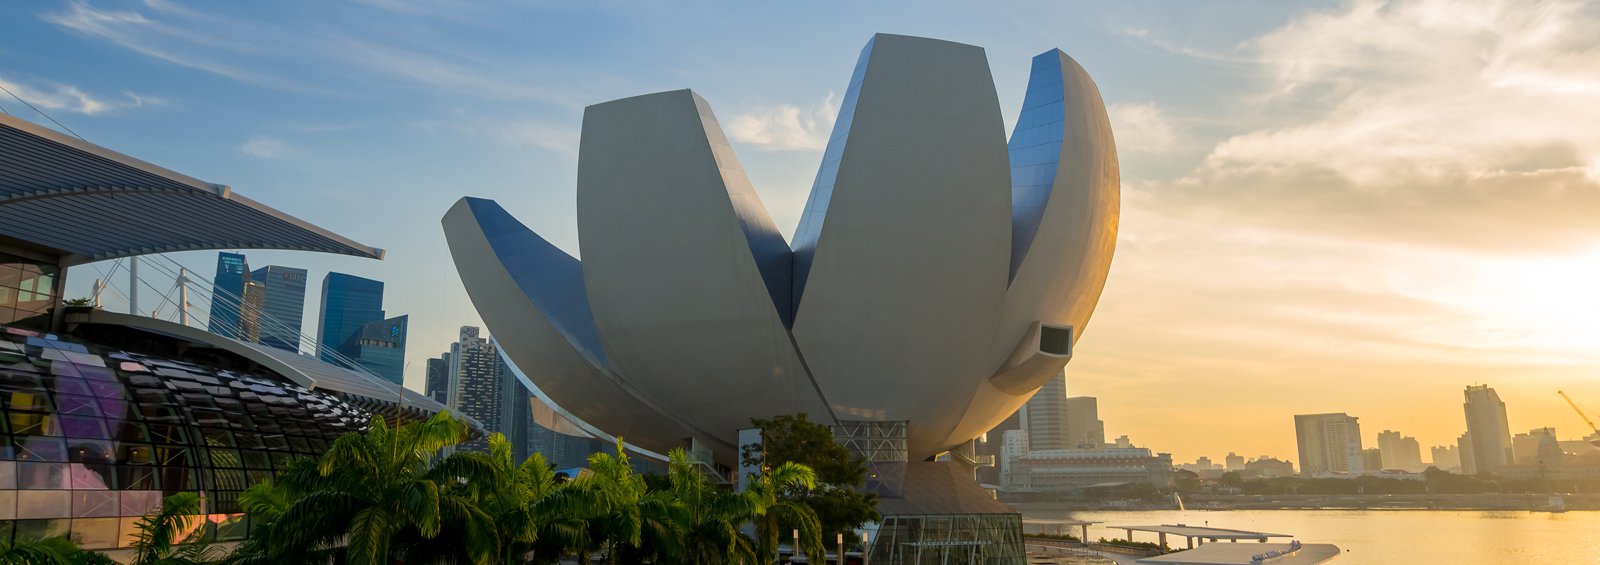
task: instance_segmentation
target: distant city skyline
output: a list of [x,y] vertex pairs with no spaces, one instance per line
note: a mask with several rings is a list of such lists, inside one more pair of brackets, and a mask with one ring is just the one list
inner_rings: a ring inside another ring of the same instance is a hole
[[[1093,73],[1110,110],[1125,182],[1121,236],[1105,293],[1068,370],[1074,396],[1095,396],[1117,430],[1183,461],[1230,452],[1290,456],[1295,440],[1288,415],[1347,411],[1372,430],[1400,430],[1426,446],[1453,445],[1462,431],[1458,396],[1465,383],[1495,382],[1513,431],[1552,426],[1575,438],[1582,424],[1553,392],[1563,388],[1592,414],[1600,408],[1600,327],[1592,323],[1600,301],[1600,131],[1581,126],[1599,120],[1600,5],[1572,1],[1531,4],[1486,0],[1449,8],[1414,0],[1284,3],[1225,6],[1138,2],[1097,5],[1032,4],[1001,11],[985,5],[878,3],[804,12],[766,5],[713,10],[664,5],[488,6],[417,2],[295,3],[212,5],[186,1],[63,0],[28,4],[0,13],[0,82],[88,140],[211,182],[233,186],[254,199],[390,253],[383,262],[286,251],[249,251],[252,263],[303,267],[313,283],[332,270],[389,282],[390,310],[411,314],[406,384],[424,391],[425,362],[464,325],[481,325],[450,266],[438,221],[453,200],[466,194],[496,199],[573,254],[580,251],[573,221],[577,134],[584,105],[636,94],[691,86],[715,106],[746,171],[786,238],[798,222],[857,49],[875,31],[933,36],[986,47],[1007,126],[1015,123],[1031,54],[1058,45]],[[109,264],[74,266],[67,294],[82,297]],[[197,279],[211,276],[213,253],[176,253]],[[55,127],[7,96],[0,110]],[[1439,9],[1480,14],[1476,19],[1445,17]],[[161,301],[144,288],[146,311]]]

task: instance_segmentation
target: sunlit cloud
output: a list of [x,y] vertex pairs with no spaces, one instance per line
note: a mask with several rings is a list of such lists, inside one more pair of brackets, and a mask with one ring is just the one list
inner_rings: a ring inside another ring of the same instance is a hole
[[[28,84],[0,77],[0,86],[41,110],[54,110],[87,115],[94,115],[123,109],[162,105],[166,103],[164,99],[123,91],[121,95],[110,97],[90,94],[73,85],[54,83],[38,83]],[[0,95],[0,106],[18,103],[8,95]]]
[[1177,147],[1181,134],[1171,119],[1159,106],[1149,103],[1141,104],[1112,104],[1107,109],[1112,125],[1118,150],[1122,152],[1141,152],[1160,153],[1170,151]]
[[[1068,380],[1102,396],[1102,415],[1115,412],[1129,432],[1183,445],[1231,435],[1284,456],[1294,443],[1285,414],[1349,410],[1369,425],[1415,433],[1426,444],[1443,444],[1461,432],[1459,386],[1473,382],[1493,382],[1513,404],[1513,428],[1545,424],[1535,407],[1557,402],[1548,383],[1581,381],[1599,361],[1600,273],[1600,130],[1581,124],[1600,123],[1600,5],[1574,2],[1357,1],[1299,17],[1224,54],[1189,49],[1141,29],[1126,34],[1163,50],[1245,69],[1248,91],[1236,108],[1210,110],[1239,117],[1192,169],[1167,179],[1135,180],[1125,187],[1117,260],[1092,328],[1087,330]],[[1150,124],[1216,118],[1123,104],[1110,107],[1120,149],[1125,153],[1163,146]],[[1194,403],[1196,391],[1173,383],[1204,382],[1205,409],[1173,415],[1169,407]],[[1177,431],[1169,424],[1175,417],[1209,421],[1224,411],[1231,417]],[[1269,411],[1261,409],[1260,398],[1277,399]]]
[[725,122],[728,134],[732,140],[750,145],[760,149],[817,151],[825,148],[839,109],[834,93],[830,92],[824,100],[808,108],[803,108],[790,104],[782,104],[756,109],[735,115],[732,119]]

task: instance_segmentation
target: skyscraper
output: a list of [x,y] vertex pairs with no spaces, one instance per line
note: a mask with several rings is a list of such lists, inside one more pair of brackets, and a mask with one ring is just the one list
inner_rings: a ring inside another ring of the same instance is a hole
[[1059,373],[1052,378],[1026,402],[1026,427],[1030,448],[1037,451],[1068,449],[1076,446],[1070,444],[1068,438],[1068,412],[1066,391],[1067,387],[1064,373]]
[[[493,343],[479,336],[479,328],[465,325],[460,330],[459,341],[451,346],[450,380],[456,385],[452,408],[478,421],[490,432],[500,432],[501,418],[505,400],[498,355]],[[487,451],[486,438],[462,444],[461,449]]]
[[335,362],[337,351],[366,325],[384,319],[382,300],[384,283],[378,281],[331,271],[324,279],[322,285],[321,309],[319,317],[317,337],[318,342],[317,356],[324,361]]
[[1473,443],[1469,432],[1461,434],[1458,438],[1457,443],[1457,452],[1460,464],[1460,473],[1469,475],[1478,473],[1476,464],[1476,460],[1473,449]]
[[223,334],[240,340],[250,342],[258,342],[261,334],[261,321],[265,296],[265,286],[255,281],[248,281],[244,283],[237,315],[237,332],[232,334]]
[[1341,473],[1356,475],[1363,473],[1361,436],[1357,418],[1341,413],[1295,415],[1295,423],[1301,472],[1308,477],[1323,473]]
[[1098,418],[1097,398],[1093,397],[1071,397],[1066,400],[1067,424],[1067,434],[1069,442],[1069,448],[1096,448],[1105,445],[1105,423]]
[[1457,445],[1446,445],[1444,446],[1435,446],[1431,448],[1431,465],[1441,470],[1459,469],[1461,465],[1460,453]]
[[449,361],[450,357],[449,352],[445,352],[438,358],[431,358],[427,360],[425,379],[425,394],[437,402],[446,406],[450,405],[450,391],[451,387]]
[[496,351],[496,366],[497,376],[503,390],[501,394],[504,404],[501,410],[499,428],[511,445],[514,461],[524,461],[529,454],[530,444],[530,427],[532,423],[531,391],[515,377],[504,356]]
[[1377,435],[1377,442],[1381,457],[1381,468],[1388,469],[1399,469],[1412,472],[1418,472],[1424,469],[1421,459],[1420,444],[1414,437],[1403,436],[1397,431],[1384,430]]
[[258,343],[292,352],[299,352],[307,274],[305,269],[270,265],[252,271],[249,280],[264,285],[265,297],[261,309],[264,318],[260,326]]
[[403,385],[404,358],[408,328],[408,316],[404,315],[374,322],[365,325],[339,349],[340,353],[353,360],[362,367],[391,382]]
[[249,280],[249,270],[246,256],[237,253],[221,252],[218,256],[216,271],[213,280],[213,294],[209,312],[208,331],[222,336],[237,337],[240,333],[240,312],[245,283]]
[[1466,386],[1464,408],[1468,435],[1471,443],[1474,472],[1481,474],[1491,474],[1511,461],[1511,438],[1505,405],[1494,390],[1487,385]]
[[1224,459],[1225,463],[1225,469],[1228,471],[1239,471],[1244,469],[1246,464],[1246,458],[1230,451]]

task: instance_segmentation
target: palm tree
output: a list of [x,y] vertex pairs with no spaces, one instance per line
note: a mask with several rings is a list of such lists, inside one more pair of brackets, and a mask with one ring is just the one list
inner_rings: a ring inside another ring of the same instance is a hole
[[205,540],[205,521],[199,514],[201,510],[201,501],[198,493],[182,492],[164,498],[159,512],[141,517],[136,524],[137,532],[134,542],[134,555],[131,565],[201,565],[211,563],[218,559],[220,553]]
[[[386,565],[409,554],[453,554],[449,560],[485,564],[495,562],[500,552],[500,537],[492,518],[479,507],[471,485],[495,485],[506,479],[485,453],[457,453],[433,463],[439,450],[467,439],[466,425],[441,412],[427,420],[390,428],[381,416],[375,416],[365,432],[342,435],[316,463],[314,474],[307,467],[280,476],[278,481],[288,493],[299,494],[280,510],[262,536],[268,559],[281,559],[288,553],[342,547],[343,562],[352,565]],[[439,540],[442,530],[451,535]]]
[[826,549],[822,537],[820,521],[811,507],[789,495],[796,491],[810,490],[816,487],[816,475],[809,467],[793,462],[786,462],[776,468],[767,468],[752,475],[746,493],[757,506],[755,519],[758,551],[763,563],[772,563],[778,560],[778,547],[783,533],[797,528],[801,536],[800,542],[806,555],[815,556],[825,555]]
[[[81,550],[77,543],[66,537],[51,537],[40,539],[19,539],[12,542],[0,542],[0,565],[98,565],[102,563],[114,563],[102,554]],[[95,556],[104,561],[93,561]]]
[[685,517],[683,537],[683,561],[699,565],[717,565],[758,562],[754,542],[740,531],[741,526],[757,516],[759,508],[758,499],[745,493],[735,493],[710,484],[690,460],[686,452],[680,448],[669,453],[669,476],[672,496],[685,506]]
[[[589,542],[587,519],[605,510],[588,492],[565,487],[541,454],[533,454],[519,465],[513,461],[510,444],[502,434],[495,433],[489,437],[490,452],[487,457],[501,481],[466,483],[453,487],[463,489],[476,500],[481,510],[491,518],[499,540],[498,563],[519,563],[528,561],[530,554],[544,561],[555,562],[570,551],[585,548]],[[432,557],[418,554],[413,557]]]

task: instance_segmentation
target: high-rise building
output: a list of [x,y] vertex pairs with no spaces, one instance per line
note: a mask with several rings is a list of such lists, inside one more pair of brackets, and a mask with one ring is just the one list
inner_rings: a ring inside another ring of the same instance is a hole
[[307,276],[306,269],[270,265],[252,271],[248,280],[264,285],[265,296],[261,309],[263,320],[260,326],[258,343],[292,352],[299,352]]
[[1376,472],[1383,468],[1382,454],[1380,448],[1370,448],[1362,450],[1360,459],[1362,468],[1365,472]]
[[265,297],[265,286],[255,281],[248,281],[244,283],[237,315],[237,333],[231,334],[224,334],[243,341],[258,342],[261,334],[261,322]]
[[1094,448],[1103,446],[1105,442],[1105,426],[1098,416],[1097,401],[1096,397],[1069,397],[1066,401],[1068,443],[1070,448]]
[[1357,475],[1363,473],[1361,435],[1357,418],[1341,413],[1295,415],[1295,423],[1301,474],[1312,476],[1324,473],[1338,473]]
[[408,316],[404,315],[366,324],[340,348],[340,353],[355,361],[355,363],[390,382],[403,385],[404,360],[408,327]]
[[1478,473],[1476,462],[1476,458],[1473,451],[1473,443],[1469,431],[1459,436],[1457,441],[1458,453],[1460,464],[1460,473],[1469,475]]
[[1431,465],[1441,470],[1450,470],[1454,469],[1459,470],[1461,463],[1460,454],[1456,445],[1446,445],[1444,446],[1435,446],[1430,449]]
[[1028,433],[1030,448],[1037,450],[1047,450],[1066,449],[1074,446],[1069,444],[1068,435],[1068,412],[1065,373],[1059,373],[1051,379],[1024,405],[1027,415],[1026,429]]
[[431,358],[427,360],[425,379],[425,394],[435,401],[447,406],[451,405],[449,397],[451,386],[449,364],[449,352],[445,352],[438,358]]
[[[490,432],[500,432],[501,417],[505,399],[500,368],[500,360],[494,344],[488,340],[480,337],[478,327],[464,326],[460,330],[459,341],[452,345],[450,356],[453,362],[451,366],[450,377],[455,386],[452,407],[461,413],[478,421]],[[462,444],[462,449],[475,450],[487,450],[486,438]]]
[[1246,462],[1245,457],[1229,452],[1225,459],[1225,469],[1229,471],[1239,471],[1245,469]]
[[378,281],[331,271],[323,280],[317,336],[317,355],[322,360],[332,362],[336,360],[339,349],[366,325],[385,319],[382,306],[384,283]]
[[[1421,472],[1424,468],[1421,459],[1420,443],[1413,437],[1403,436],[1397,431],[1384,430],[1378,434],[1377,439],[1378,448],[1381,454],[1381,469],[1398,469],[1410,472]],[[1373,471],[1378,469],[1367,469]]]
[[222,252],[218,256],[216,271],[212,282],[213,292],[209,315],[208,331],[215,334],[231,337],[239,337],[241,301],[245,290],[244,286],[250,277],[247,259],[243,254]]
[[1511,435],[1509,429],[1505,404],[1500,399],[1495,391],[1487,385],[1466,386],[1464,407],[1468,435],[1471,441],[1475,473],[1490,474],[1511,461]]
[[496,351],[496,371],[502,390],[501,397],[505,403],[501,409],[499,429],[507,438],[512,448],[512,454],[516,462],[522,462],[530,453],[530,437],[532,421],[531,402],[531,391],[517,379],[503,356]]
[[1024,430],[1008,430],[1003,433],[1000,461],[998,462],[1000,469],[1000,485],[1007,486],[1013,484],[1014,479],[1012,475],[1014,462],[1024,456],[1029,450],[1029,436]]

